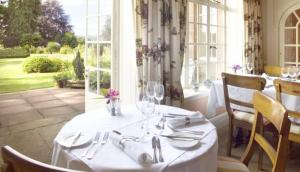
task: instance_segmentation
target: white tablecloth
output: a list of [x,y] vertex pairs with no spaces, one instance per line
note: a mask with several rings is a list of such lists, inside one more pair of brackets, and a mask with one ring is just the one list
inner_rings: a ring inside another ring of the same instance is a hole
[[[213,83],[211,86],[208,101],[208,118],[212,117],[216,115],[216,108],[225,106],[224,92],[223,88],[223,84],[221,80],[215,80],[217,81],[213,81]],[[250,89],[241,88],[237,87],[229,86],[229,93],[230,97],[238,100],[242,100],[248,102],[252,102],[252,101],[254,90]],[[285,105],[287,109],[295,111],[300,111],[300,97],[289,95],[283,94],[282,97],[282,101],[284,105]],[[263,91],[265,94],[275,99],[276,97],[276,91],[274,86],[267,86]],[[243,107],[243,108],[235,106],[234,107],[234,108],[245,111],[253,112],[253,109]],[[300,123],[300,119],[292,119],[292,121],[296,123]],[[272,80],[268,80],[267,83],[272,83]],[[271,84],[266,84],[269,85]]]
[[[178,172],[216,172],[217,156],[218,143],[217,140],[217,135],[215,127],[208,121],[192,127],[197,130],[207,132],[201,141],[201,145],[189,150],[176,149],[170,145],[166,139],[161,137],[162,150],[164,155],[165,163],[161,163],[155,164],[149,167],[143,167],[131,159],[123,152],[109,142],[102,147],[98,147],[96,155],[93,159],[89,160],[80,156],[86,147],[68,150],[62,147],[58,144],[57,140],[61,138],[68,133],[80,130],[85,134],[89,134],[92,138],[97,131],[110,131],[113,129],[117,129],[127,135],[131,135],[140,136],[141,133],[140,126],[141,115],[134,105],[122,106],[122,116],[110,116],[105,108],[93,112],[87,113],[77,116],[67,123],[61,130],[55,139],[52,158],[52,164],[54,165],[77,170],[106,172],[109,171],[126,171],[130,172],[137,171],[155,171]],[[183,109],[166,106],[161,106],[161,111],[172,113],[191,113]],[[152,156],[152,152],[153,152],[150,141],[149,143],[143,143],[142,147],[148,151]],[[170,132],[167,128],[166,133]],[[154,117],[153,121],[158,117]]]

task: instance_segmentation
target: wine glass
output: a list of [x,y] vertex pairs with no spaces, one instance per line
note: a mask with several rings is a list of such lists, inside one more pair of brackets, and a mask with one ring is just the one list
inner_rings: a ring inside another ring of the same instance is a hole
[[298,70],[296,67],[297,66],[292,66],[288,67],[288,74],[293,82],[295,79],[296,81]]
[[[145,93],[141,91],[139,92],[138,90],[136,97],[136,101],[135,103],[137,108],[141,113],[144,121],[146,118],[146,113],[145,109],[147,102],[147,98],[145,94],[143,94]],[[144,129],[144,122],[142,122],[141,129]]]
[[163,99],[164,95],[164,86],[162,85],[163,84],[157,83],[154,88],[155,92],[155,99],[157,100],[158,104],[158,112],[160,115],[160,111],[159,109],[161,100]]
[[250,73],[251,74],[254,67],[253,63],[252,62],[248,62],[247,61],[246,66],[248,73]]
[[148,97],[153,98],[155,97],[155,93],[154,88],[156,84],[156,82],[154,81],[148,81],[147,84],[146,88],[146,92]]
[[142,141],[146,141],[145,142],[149,140],[150,139],[151,139],[150,125],[150,117],[153,113],[155,109],[155,103],[154,98],[148,97],[146,95],[145,99],[145,103],[146,101],[144,108],[144,112],[146,116],[146,129],[142,136]]
[[287,79],[289,75],[288,70],[288,68],[286,67],[282,67],[281,70],[281,76],[285,79]]

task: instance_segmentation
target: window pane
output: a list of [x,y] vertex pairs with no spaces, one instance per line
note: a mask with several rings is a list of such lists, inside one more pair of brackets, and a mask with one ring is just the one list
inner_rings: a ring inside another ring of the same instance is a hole
[[111,67],[111,48],[110,44],[100,44],[99,52],[100,60],[100,68],[110,69]]
[[195,43],[196,41],[196,39],[195,34],[196,34],[195,31],[194,25],[195,26],[194,24],[189,24],[189,34],[188,32],[189,36],[189,43]]
[[194,45],[189,45],[188,49],[189,53],[189,57],[187,58],[189,58],[187,64],[186,65],[194,64],[193,63],[194,59],[196,59],[196,54],[195,50],[196,50]]
[[284,55],[285,59],[285,62],[295,62],[296,60],[296,47],[285,47],[285,57]]
[[224,50],[224,46],[211,46],[211,52],[210,61],[213,62],[223,62],[224,60],[224,52],[225,54]]
[[88,7],[87,11],[87,15],[90,16],[94,16],[98,15],[98,0],[88,0],[87,3],[87,9]]
[[207,46],[205,45],[198,45],[197,48],[197,55],[198,53],[197,57],[200,59],[205,59],[206,62],[207,56]]
[[97,24],[98,20],[96,19],[99,17],[89,17],[87,20],[87,40],[90,41],[97,41],[97,37],[98,31],[97,31],[98,29]]
[[111,15],[112,13],[112,0],[100,0],[100,14],[101,16],[106,15]]
[[111,76],[110,72],[102,71],[100,71],[100,94],[104,96],[106,95],[107,91],[111,86]]
[[111,39],[111,16],[107,15],[105,16],[100,16],[100,26],[99,37],[100,41],[110,41]]
[[211,43],[214,44],[223,44],[224,42],[224,28],[212,26],[210,28],[210,35]]
[[199,4],[197,5],[198,9],[198,21],[197,19],[198,23],[207,24],[207,6],[206,6]]
[[194,3],[190,2],[188,2],[189,7],[188,14],[189,18],[189,22],[194,22]]
[[97,91],[97,72],[95,71],[89,71],[89,75],[88,73],[89,79],[89,92],[95,93],[96,95]]
[[207,25],[198,25],[197,28],[197,43],[207,43]]
[[210,10],[210,24],[213,25],[224,26],[224,10],[215,8],[213,7],[211,7]]
[[97,67],[97,44],[95,43],[91,44],[93,43],[89,43],[88,45],[87,43],[87,64],[90,66]]
[[296,29],[285,29],[285,44],[296,44]]
[[298,21],[298,20],[294,14],[295,13],[291,13],[286,20],[285,25],[287,27],[295,27]]

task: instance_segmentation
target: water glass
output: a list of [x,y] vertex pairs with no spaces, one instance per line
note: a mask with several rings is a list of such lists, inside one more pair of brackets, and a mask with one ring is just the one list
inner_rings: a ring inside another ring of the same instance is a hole
[[160,102],[163,100],[164,94],[164,86],[162,84],[158,83],[155,85],[155,99],[157,100],[158,104],[158,114],[160,114],[160,109],[159,111],[160,106]]

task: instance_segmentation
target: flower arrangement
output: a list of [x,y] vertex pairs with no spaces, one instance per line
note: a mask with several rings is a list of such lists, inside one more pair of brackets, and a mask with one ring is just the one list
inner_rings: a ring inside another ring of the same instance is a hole
[[109,104],[111,100],[114,100],[119,98],[119,91],[118,91],[114,89],[110,88],[108,91],[108,92],[105,97],[107,98],[107,102],[105,103]]
[[235,73],[239,70],[243,68],[239,65],[237,64],[236,64],[232,66],[232,69],[234,72]]

